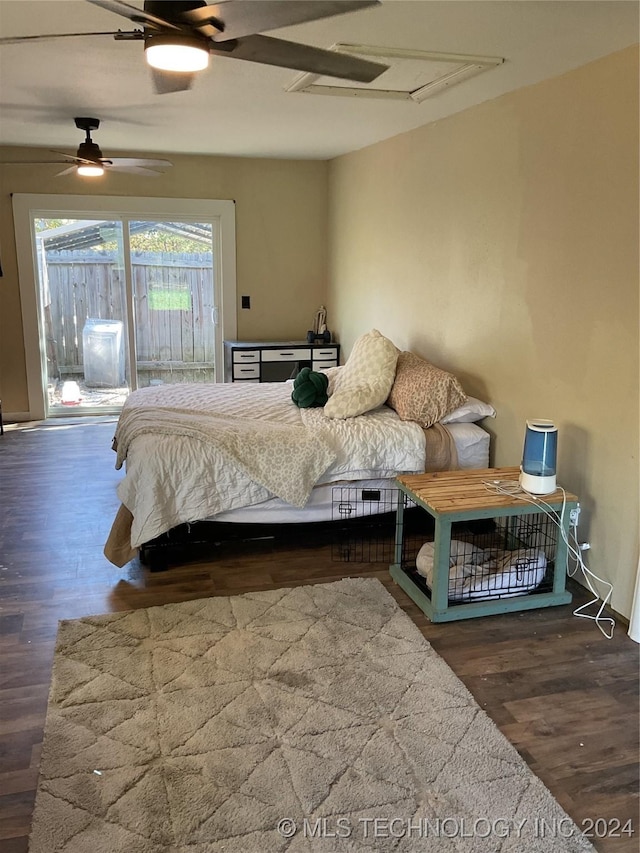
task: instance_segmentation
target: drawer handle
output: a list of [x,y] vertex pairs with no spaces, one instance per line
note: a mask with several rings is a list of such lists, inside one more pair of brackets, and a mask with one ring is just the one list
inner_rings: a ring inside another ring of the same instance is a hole
[[241,367],[240,372],[251,373],[255,372],[252,370],[254,369],[248,368],[246,369],[242,368]]
[[255,357],[253,353],[246,354],[242,353],[238,354],[241,359],[250,359]]
[[280,351],[279,354],[281,356],[293,356],[296,354],[293,352],[288,352]]

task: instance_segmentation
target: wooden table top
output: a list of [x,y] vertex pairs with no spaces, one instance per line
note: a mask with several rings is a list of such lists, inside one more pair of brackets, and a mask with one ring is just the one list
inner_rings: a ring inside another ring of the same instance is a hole
[[[501,509],[519,507],[530,507],[533,496],[525,495],[526,501],[516,495],[500,493],[499,489],[503,488],[508,492],[518,489],[520,467],[496,468],[464,470],[397,476],[397,482],[436,512],[440,514],[466,512],[481,509]],[[574,503],[579,500],[575,495],[559,488],[550,494],[537,496],[543,506],[548,503],[554,507],[562,506],[563,502]]]

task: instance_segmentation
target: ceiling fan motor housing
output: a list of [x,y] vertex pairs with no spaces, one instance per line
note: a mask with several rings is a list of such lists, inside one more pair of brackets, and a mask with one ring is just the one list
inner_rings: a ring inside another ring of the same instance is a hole
[[89,117],[76,117],[74,120],[77,128],[85,131],[86,136],[85,141],[80,144],[76,156],[82,159],[95,162],[100,162],[102,158],[102,152],[98,145],[91,140],[90,132],[99,128],[100,124],[100,119]]
[[85,160],[89,160],[97,162],[102,160],[102,152],[98,145],[89,139],[80,144],[76,156]]

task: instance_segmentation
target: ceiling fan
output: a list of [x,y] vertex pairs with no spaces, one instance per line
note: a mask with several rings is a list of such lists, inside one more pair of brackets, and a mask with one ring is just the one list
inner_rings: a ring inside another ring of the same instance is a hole
[[85,131],[85,139],[80,145],[75,156],[52,149],[52,153],[61,155],[66,160],[17,161],[4,162],[0,165],[36,165],[53,163],[64,164],[68,167],[56,174],[60,176],[75,173],[85,177],[99,177],[106,171],[114,171],[147,176],[156,176],[173,165],[170,161],[162,159],[124,158],[103,158],[102,152],[98,145],[91,139],[90,131],[97,130],[100,124],[100,119],[88,117],[76,117],[74,121],[77,128]]
[[381,0],[222,0],[216,3],[207,3],[202,0],[145,0],[143,10],[121,0],[86,0],[94,5],[129,19],[143,28],[130,31],[91,33],[68,33],[1,38],[0,45],[38,40],[108,35],[119,41],[143,39],[146,58],[151,68],[156,91],[160,94],[190,89],[196,72],[206,68],[211,54],[367,83],[372,81],[386,70],[388,66],[353,56],[262,35],[266,31],[379,5]]

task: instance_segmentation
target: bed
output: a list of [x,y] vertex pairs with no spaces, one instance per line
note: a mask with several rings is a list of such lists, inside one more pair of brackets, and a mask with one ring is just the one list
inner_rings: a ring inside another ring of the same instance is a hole
[[[333,487],[340,483],[368,490],[392,485],[396,474],[489,466],[489,434],[475,423],[455,421],[459,405],[448,413],[454,421],[433,423],[427,428],[415,420],[405,419],[388,403],[392,401],[387,389],[383,403],[354,416],[330,416],[329,405],[301,408],[292,401],[292,381],[271,383],[216,383],[152,386],[132,392],[126,400],[114,436],[117,468],[126,467],[126,473],[117,490],[121,503],[104,550],[109,561],[121,567],[150,542],[182,525],[200,521],[241,524],[284,524],[331,520]],[[334,368],[330,399],[340,406],[340,396],[335,379],[344,368]],[[455,400],[468,406],[467,396]],[[355,397],[346,387],[349,402]]]

